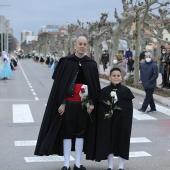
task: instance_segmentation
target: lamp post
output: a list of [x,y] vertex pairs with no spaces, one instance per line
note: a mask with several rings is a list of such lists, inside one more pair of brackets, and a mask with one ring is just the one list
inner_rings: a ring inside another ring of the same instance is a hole
[[[1,54],[2,56],[2,52],[4,47],[4,43],[3,40],[4,42],[3,32],[4,28],[3,30],[3,25],[2,21],[3,23],[3,18],[1,16],[0,21],[0,27],[1,33],[0,31],[1,37]],[[12,5],[0,5],[0,7],[10,6]]]

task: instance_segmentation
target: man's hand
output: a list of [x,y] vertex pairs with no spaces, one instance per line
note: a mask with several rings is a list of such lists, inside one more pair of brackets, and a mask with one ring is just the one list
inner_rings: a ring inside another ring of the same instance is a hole
[[63,114],[65,111],[65,105],[63,104],[62,103],[58,109],[59,114],[62,115],[63,115]]
[[88,109],[87,107],[87,112],[90,114],[93,110],[94,109],[94,105],[89,105]]

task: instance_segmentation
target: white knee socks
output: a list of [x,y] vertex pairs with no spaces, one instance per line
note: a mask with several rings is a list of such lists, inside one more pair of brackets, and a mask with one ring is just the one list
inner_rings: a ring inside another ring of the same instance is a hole
[[[114,154],[109,154],[108,157],[108,168],[114,169],[113,168],[113,162]],[[124,169],[124,159],[119,156],[118,158],[119,168],[120,169]]]
[[113,160],[114,154],[109,154],[108,157],[108,168],[114,169],[113,168]]
[[65,161],[64,166],[67,166],[65,167],[69,168],[70,162],[70,161],[71,147],[72,143],[71,139],[64,139],[63,141],[64,153],[64,157]]
[[82,138],[76,138],[75,145],[75,157],[76,155],[75,165],[79,168],[80,168],[81,162],[81,158],[83,149],[84,139]]
[[119,165],[119,169],[124,169],[124,159],[119,156],[118,159]]

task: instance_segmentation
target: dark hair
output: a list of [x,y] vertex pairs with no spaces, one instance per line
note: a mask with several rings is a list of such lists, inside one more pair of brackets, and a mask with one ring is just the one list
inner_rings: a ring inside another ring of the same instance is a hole
[[119,71],[121,74],[121,70],[119,68],[115,67],[111,69],[110,72],[110,76],[112,72],[115,71]]

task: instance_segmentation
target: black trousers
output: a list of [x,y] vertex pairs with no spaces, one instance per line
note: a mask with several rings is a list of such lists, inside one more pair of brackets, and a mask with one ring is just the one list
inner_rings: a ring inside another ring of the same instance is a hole
[[155,103],[153,98],[154,88],[152,89],[145,89],[146,96],[142,105],[142,107],[145,111],[147,108],[149,104],[152,110],[156,110],[156,108]]
[[62,128],[63,138],[66,139],[71,139],[75,137],[80,138],[84,138],[86,134],[87,124],[88,117],[87,108],[82,108],[81,103],[82,102],[67,101],[66,104],[65,112],[64,112],[62,120]]

